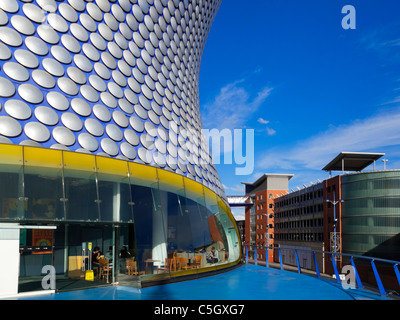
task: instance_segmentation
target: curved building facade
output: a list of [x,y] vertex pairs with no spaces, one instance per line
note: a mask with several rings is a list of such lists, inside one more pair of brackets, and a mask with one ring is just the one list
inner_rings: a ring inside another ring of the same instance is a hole
[[[220,5],[220,0],[181,1],[173,0],[71,0],[65,1],[43,0],[23,1],[5,0],[0,2],[0,174],[3,182],[0,187],[1,222],[14,222],[20,229],[21,277],[36,276],[43,264],[55,265],[58,276],[80,279],[88,266],[88,245],[99,247],[112,263],[109,276],[115,281],[149,281],[211,270],[236,264],[240,259],[238,233],[202,130],[199,101],[199,74],[202,54],[210,28]],[[215,247],[220,258],[210,263],[206,252]],[[105,279],[103,275],[99,267],[98,279]]]
[[400,259],[399,241],[400,219],[400,215],[399,211],[400,203],[400,171],[396,170],[389,171],[377,171],[353,174],[346,175],[342,176],[342,197],[344,201],[342,205],[342,238],[343,252],[384,258],[396,261]]

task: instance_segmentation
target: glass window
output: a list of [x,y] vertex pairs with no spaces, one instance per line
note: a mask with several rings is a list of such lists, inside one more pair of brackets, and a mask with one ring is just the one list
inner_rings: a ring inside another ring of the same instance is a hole
[[190,208],[186,206],[186,199],[179,195],[165,191],[160,191],[161,201],[163,209],[167,211],[167,220],[168,236],[167,240],[168,244],[168,254],[169,258],[176,256],[187,258],[183,253],[192,253],[194,249],[192,237],[192,232],[190,220],[190,214],[191,216]]
[[[86,270],[93,270],[93,280],[97,284],[110,283],[115,280],[115,272],[107,272],[108,269],[114,270],[114,264],[116,255],[114,250],[115,242],[113,227],[109,225],[97,223],[97,224],[73,223],[65,225],[65,230],[67,239],[66,247],[63,255],[66,255],[67,263],[63,265],[67,267],[66,276],[73,279],[84,279]],[[98,249],[100,254],[99,259],[95,259],[94,252]],[[76,287],[85,286],[85,282],[80,283],[76,283]],[[89,243],[93,244],[91,250],[89,250]],[[93,259],[88,259],[91,254]],[[63,289],[69,290],[68,286]],[[101,263],[102,268],[99,267]]]
[[[211,191],[205,188],[204,190],[207,210],[208,210],[208,223],[210,232],[211,242],[209,246],[205,249],[208,253],[207,260],[208,264],[212,265],[216,263],[221,263],[226,261],[226,252],[229,251],[227,244],[225,232],[220,222],[220,214],[216,195]],[[214,255],[214,258],[211,256]]]
[[204,194],[203,185],[200,184],[188,178],[184,178],[185,192],[185,200],[180,203],[189,214],[190,226],[193,244],[194,253],[189,255],[190,259],[190,263],[194,263],[196,268],[199,267],[203,267],[207,265],[207,260],[206,249],[212,245],[211,236],[209,226],[208,212],[207,211]]
[[27,201],[27,218],[31,219],[40,220],[44,219],[45,220],[64,219],[64,200],[62,182],[62,169],[57,169],[25,166],[24,171],[24,180],[25,198]]
[[27,218],[38,220],[51,220],[64,218],[64,197],[62,181],[62,155],[61,151],[53,150],[44,150],[40,148],[28,147],[24,147],[24,196],[27,203]]
[[52,245],[54,240],[53,235],[54,230],[36,229],[21,229],[20,234],[20,259],[19,278],[20,276],[19,292],[30,291],[29,286],[34,286],[37,280],[41,275],[42,267],[46,265],[52,265],[52,254],[53,256]]
[[71,221],[75,220],[82,221],[98,221],[99,217],[97,196],[96,179],[95,173],[75,171],[76,170],[64,170],[64,180],[66,199],[66,219]]
[[128,222],[133,220],[131,195],[130,191],[128,171],[128,164],[124,161],[102,157],[96,157],[98,187],[99,195],[100,217],[100,221],[124,221]]
[[139,272],[137,264],[137,253],[135,240],[134,225],[133,223],[124,223],[118,225],[117,240],[116,245],[117,247],[116,256],[118,260],[116,267],[116,272],[118,272],[118,281],[128,281],[132,284],[137,283],[137,280],[140,273]]
[[166,250],[165,229],[163,223],[163,212],[159,201],[158,190],[150,187],[135,185],[131,184],[131,188],[132,200],[134,204],[133,206],[134,222],[136,239],[137,257],[135,257],[135,262],[137,260],[139,272],[143,272],[145,276],[151,277],[152,275],[157,273],[157,269],[159,266],[163,266],[167,257]]
[[232,221],[233,218],[228,216],[229,209],[225,203],[221,200],[219,200],[219,212],[218,219],[221,227],[224,231],[225,239],[225,262],[232,262],[238,260],[240,256],[240,249],[238,239],[238,234],[236,226],[236,222]]
[[23,218],[26,205],[23,196],[23,176],[22,172],[23,158],[23,147],[14,145],[0,144],[0,154],[1,152],[0,163],[0,219],[8,219]]
[[0,219],[12,219],[21,218],[25,216],[26,206],[26,202],[24,201],[23,192],[22,188],[23,184],[22,166],[12,165],[0,164]]
[[[148,280],[155,276],[160,277],[164,275],[158,275],[159,269],[167,270],[165,263],[167,257],[166,226],[166,211],[162,208],[158,186],[157,168],[129,162],[129,173],[133,206],[134,223],[136,239],[136,251],[137,257],[135,257],[139,272],[143,274],[142,280]],[[167,277],[170,274],[166,273]]]
[[100,174],[98,174],[98,181],[100,213],[101,221],[124,221],[128,222],[133,220],[131,195],[128,177],[122,178],[115,176]]
[[186,205],[186,200],[184,189],[183,177],[179,175],[163,170],[158,170],[160,193],[160,198],[163,210],[166,216],[164,223],[167,227],[167,241],[168,245],[167,249],[168,255],[168,259],[172,259],[170,271],[180,271],[188,267],[189,261],[193,257],[194,248],[192,234],[191,222],[190,218],[192,212],[190,207]]
[[98,195],[96,183],[95,158],[91,155],[82,154],[71,152],[63,152],[64,168],[64,180],[66,211],[66,219],[73,221],[99,221]]

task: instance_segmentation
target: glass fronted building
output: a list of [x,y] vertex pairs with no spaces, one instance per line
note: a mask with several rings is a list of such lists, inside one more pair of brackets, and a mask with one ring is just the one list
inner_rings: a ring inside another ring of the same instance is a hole
[[[51,149],[0,144],[0,178],[2,182],[0,188],[0,222],[16,222],[21,226],[29,226],[20,230],[20,284],[42,278],[42,266],[54,265],[58,280],[67,279],[84,280],[88,261],[88,244],[92,242],[92,252],[96,246],[108,258],[111,268],[109,278],[96,277],[95,282],[117,282],[143,285],[180,276],[195,275],[235,265],[239,262],[241,250],[235,220],[224,201],[208,188],[197,182],[172,172],[123,160]],[[214,246],[218,253],[218,261],[209,261],[207,256]],[[94,261],[91,268],[97,273]],[[46,230],[46,225],[56,227]]]
[[342,222],[343,252],[384,258],[399,261],[400,259],[400,242],[399,238],[400,226],[400,170],[391,170],[389,171],[377,171],[344,175],[342,177],[342,197],[344,201],[342,205]]
[[[0,254],[8,256],[10,263],[0,267],[0,296],[6,292],[16,292],[15,286],[31,288],[35,280],[40,284],[43,266],[54,266],[58,279],[65,280],[65,290],[85,281],[87,268],[94,270],[94,283],[129,283],[141,286],[189,275],[198,275],[236,265],[240,260],[240,246],[238,232],[202,129],[199,98],[199,77],[202,53],[212,24],[219,8],[220,0],[191,1],[161,0],[100,0],[28,1],[8,0],[0,3]],[[91,253],[98,247],[104,256],[100,266],[91,260]],[[213,247],[219,257],[210,261],[209,253]],[[17,275],[19,284],[9,281]]]

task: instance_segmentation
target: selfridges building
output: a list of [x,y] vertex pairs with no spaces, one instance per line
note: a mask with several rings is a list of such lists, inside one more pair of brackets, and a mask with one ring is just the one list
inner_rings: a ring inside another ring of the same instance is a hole
[[[234,267],[240,260],[240,246],[235,221],[231,213],[202,129],[199,101],[199,74],[202,54],[210,28],[220,5],[220,0],[114,0],[59,0],[0,0],[0,228],[7,229],[16,236],[0,240],[0,250],[6,240],[13,240],[19,252],[9,259],[18,266],[18,292],[24,291],[26,282],[33,288],[44,266],[54,266],[57,277],[57,291],[78,283],[83,286],[116,282],[143,285],[178,279],[182,276],[201,276],[218,269]],[[218,257],[211,261],[209,253],[214,247]],[[92,254],[99,247],[101,259]]]

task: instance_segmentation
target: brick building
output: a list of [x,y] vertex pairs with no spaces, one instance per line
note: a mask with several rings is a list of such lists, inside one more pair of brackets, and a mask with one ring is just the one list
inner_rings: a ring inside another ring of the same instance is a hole
[[[246,207],[245,216],[246,225],[245,236],[245,244],[249,245],[264,246],[274,246],[274,209],[274,199],[288,193],[288,182],[294,176],[291,174],[265,174],[253,183],[244,183],[246,196],[250,197],[248,201],[253,203],[253,206]],[[266,257],[265,250],[259,250],[257,253],[257,259],[260,261],[266,261]],[[255,258],[255,251],[253,246],[249,251],[249,258]],[[273,261],[274,257],[274,254],[273,250],[269,250],[269,261]]]

